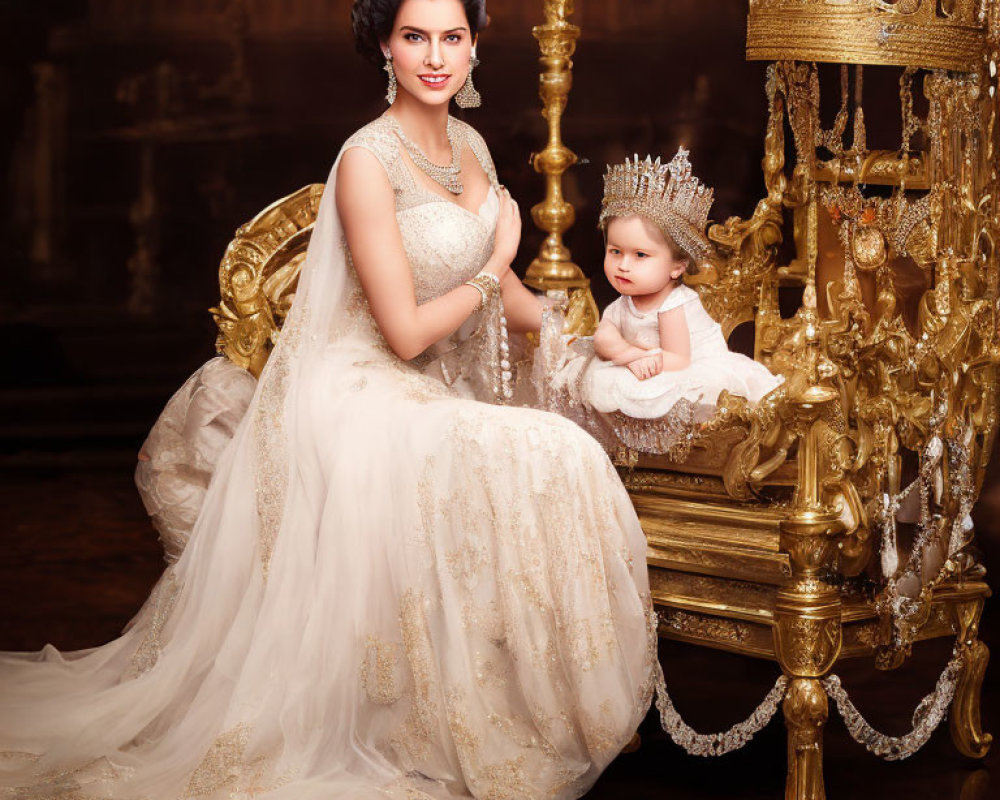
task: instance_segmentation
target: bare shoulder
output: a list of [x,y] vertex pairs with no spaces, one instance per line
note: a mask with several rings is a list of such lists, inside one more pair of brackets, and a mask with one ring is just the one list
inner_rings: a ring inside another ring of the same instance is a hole
[[374,203],[392,202],[393,193],[389,177],[376,154],[361,146],[356,146],[345,150],[341,157],[337,172],[336,194],[338,207],[343,211],[346,207],[363,206],[368,207]]
[[398,161],[399,153],[399,141],[394,133],[390,122],[384,116],[377,118],[359,129],[348,138],[344,144],[341,158],[343,162],[366,161],[359,153],[367,153],[367,160],[377,162],[386,173],[391,177]]
[[360,145],[346,147],[341,157],[337,173],[338,182],[345,181],[352,181],[360,179],[371,181],[381,178],[384,183],[388,185],[388,177],[377,155],[365,147]]

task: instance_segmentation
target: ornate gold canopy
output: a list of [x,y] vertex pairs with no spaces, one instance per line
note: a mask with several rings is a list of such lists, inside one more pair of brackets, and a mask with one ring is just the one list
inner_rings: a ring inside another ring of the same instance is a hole
[[786,60],[902,66],[971,71],[977,68],[985,48],[987,35],[986,3],[981,0],[897,0],[891,3],[880,0],[750,0],[747,36],[747,57],[751,60]]

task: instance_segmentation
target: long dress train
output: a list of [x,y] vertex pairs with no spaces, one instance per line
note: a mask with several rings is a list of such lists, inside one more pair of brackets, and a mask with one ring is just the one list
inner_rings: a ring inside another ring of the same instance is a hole
[[[469,399],[491,393],[489,308],[474,334],[453,338],[411,363],[400,361],[381,340],[351,266],[334,204],[335,166],[321,208],[291,314],[232,441],[222,452],[189,537],[129,629],[117,640],[89,651],[0,655],[0,796],[7,798],[295,798],[575,798],[584,793],[633,733],[651,701],[656,651],[645,563],[645,541],[629,499],[601,447],[572,423],[552,414]],[[497,207],[494,196],[476,215],[418,185],[387,122],[379,119],[354,135],[344,147],[365,147],[382,162],[396,195],[396,217],[422,303],[478,273],[491,252]],[[479,135],[463,126],[470,147],[495,184],[493,165]]]

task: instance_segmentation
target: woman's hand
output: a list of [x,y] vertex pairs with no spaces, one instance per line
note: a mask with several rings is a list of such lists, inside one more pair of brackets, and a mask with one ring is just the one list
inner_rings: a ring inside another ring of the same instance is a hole
[[657,351],[653,354],[642,357],[630,362],[627,366],[630,371],[640,380],[645,380],[659,374],[663,368],[661,353]]
[[510,271],[510,267],[517,253],[520,241],[522,224],[518,204],[510,196],[506,188],[502,187],[499,191],[500,206],[496,228],[493,252],[484,269],[494,274],[502,281]]

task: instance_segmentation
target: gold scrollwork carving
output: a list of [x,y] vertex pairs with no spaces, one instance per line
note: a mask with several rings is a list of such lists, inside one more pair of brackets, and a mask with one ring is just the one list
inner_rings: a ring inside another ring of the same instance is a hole
[[839,654],[841,643],[841,624],[839,616],[824,618],[814,618],[802,616],[781,616],[776,620],[775,633],[778,656],[784,668],[792,675],[810,677],[820,677],[830,669]]
[[964,652],[965,662],[961,671],[949,716],[951,735],[956,748],[965,756],[978,759],[985,757],[994,741],[992,735],[983,731],[980,718],[981,689],[989,657],[988,647],[978,639],[978,627],[983,605],[982,598],[963,602],[954,603],[951,607],[957,632],[959,650]]
[[698,615],[674,609],[658,609],[657,614],[661,630],[681,633],[694,637],[730,643],[742,643],[748,641],[751,635],[750,628],[747,624],[725,619]]
[[259,377],[290,308],[324,187],[312,184],[278,201],[240,228],[228,247],[219,271],[220,305],[210,310],[219,329],[217,350],[231,361]]

